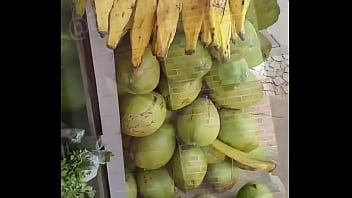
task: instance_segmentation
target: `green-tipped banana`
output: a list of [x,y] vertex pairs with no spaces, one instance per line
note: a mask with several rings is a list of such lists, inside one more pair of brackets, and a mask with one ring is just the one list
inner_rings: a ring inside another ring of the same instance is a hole
[[224,143],[217,139],[212,143],[212,146],[218,150],[234,160],[242,164],[255,169],[256,170],[263,170],[261,171],[271,172],[276,168],[276,164],[268,161],[264,161],[253,159],[250,155],[246,153],[236,149]]

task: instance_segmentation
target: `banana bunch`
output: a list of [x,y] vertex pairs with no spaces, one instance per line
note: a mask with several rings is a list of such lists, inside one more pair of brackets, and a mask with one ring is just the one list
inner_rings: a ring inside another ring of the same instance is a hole
[[153,29],[152,48],[153,55],[156,56],[159,61],[162,61],[166,58],[168,50],[174,38],[176,31],[180,13],[182,9],[182,0],[158,0],[156,12],[156,19],[155,24]]
[[141,63],[142,58],[146,49],[150,42],[153,55],[160,61],[165,60],[170,46],[174,39],[179,18],[181,18],[186,41],[185,54],[190,55],[194,54],[199,37],[205,47],[212,46],[217,51],[222,62],[228,62],[230,58],[230,42],[240,37],[243,41],[245,16],[249,5],[250,0],[92,0],[96,15],[98,32],[103,35],[108,33],[107,46],[112,49],[116,48],[121,38],[129,31],[129,37],[132,51],[131,62],[134,67],[138,67]]
[[243,36],[245,32],[244,29],[244,23],[246,14],[249,6],[250,0],[229,0],[229,2],[232,18],[232,29],[233,27],[231,38],[232,42],[233,41],[239,36],[241,40],[244,40],[244,36]]

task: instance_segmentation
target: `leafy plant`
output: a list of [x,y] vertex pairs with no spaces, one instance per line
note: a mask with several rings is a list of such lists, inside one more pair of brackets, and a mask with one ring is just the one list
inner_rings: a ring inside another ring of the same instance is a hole
[[85,155],[89,152],[85,149],[81,150],[75,150],[65,157],[61,162],[61,198],[80,198],[84,194],[88,195],[88,197],[93,198],[96,192],[93,188],[83,181],[85,177],[85,172],[84,174],[85,166],[84,159]]

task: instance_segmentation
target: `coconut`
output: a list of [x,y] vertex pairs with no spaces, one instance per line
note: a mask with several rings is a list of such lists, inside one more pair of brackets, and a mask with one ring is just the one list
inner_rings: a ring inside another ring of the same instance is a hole
[[182,190],[190,190],[199,187],[203,180],[206,174],[207,170],[207,163],[206,158],[201,148],[189,145],[185,145],[177,147],[175,153],[171,162],[171,170],[172,176],[175,182],[175,185]]
[[208,165],[209,164],[218,163],[223,161],[224,160],[226,156],[222,153],[215,149],[213,146],[210,145],[208,146],[201,147],[206,157]]
[[225,143],[231,146],[244,152],[248,152],[256,148],[260,145],[260,136],[259,138],[260,129],[254,117],[249,113],[244,110],[238,110],[228,109],[223,108],[219,112],[221,124],[219,135],[219,139]]
[[160,72],[160,68],[159,63],[152,54],[150,46],[146,48],[146,49],[139,67],[133,67],[131,61],[131,51],[129,50],[123,51],[116,53],[115,57],[115,61],[117,77],[117,84],[119,91],[134,94],[145,94],[150,92],[154,90],[157,86],[159,82]]
[[206,98],[198,98],[198,99],[178,113],[177,128],[178,135],[185,143],[190,144],[194,144],[198,146],[206,146],[211,144],[215,140],[218,135],[220,127],[220,122],[219,115],[215,106],[212,101]]
[[237,182],[238,181],[240,176],[240,172],[241,172],[239,168],[233,165],[232,160],[227,159],[219,163],[213,164],[209,164],[208,166],[207,179],[212,186],[215,192],[224,192],[231,189]]
[[209,94],[211,99],[218,105],[223,107],[235,109],[240,109],[248,107],[258,103],[262,99],[263,95],[263,88],[261,83],[256,77],[256,76],[249,71],[247,79],[239,84],[234,84],[222,85],[219,75],[218,67],[214,64],[211,70],[204,78],[210,92]]
[[143,137],[149,135],[153,133],[160,128],[166,117],[166,103],[163,97],[159,94],[155,92],[152,92],[147,94],[142,95],[138,95],[126,94],[122,95],[120,102],[121,117],[122,133],[132,136],[139,137]]
[[126,192],[127,198],[136,198],[137,196],[137,186],[136,181],[132,173],[128,172],[126,172],[125,175],[126,188]]
[[236,196],[236,198],[274,198],[274,197],[272,193],[268,187],[264,184],[259,183],[255,182],[250,182],[241,187]]
[[195,51],[194,55],[185,55],[185,47],[186,43],[184,33],[177,33],[168,51],[168,56],[166,60],[162,62],[161,67],[163,72],[166,76],[168,80],[171,80],[176,82],[189,81],[199,79],[203,77],[210,69],[212,64],[211,57],[208,52],[201,44],[201,42],[198,42]]
[[150,170],[159,168],[165,165],[169,162],[172,157],[175,150],[176,143],[175,130],[171,124],[166,121],[156,132],[148,136],[142,137],[137,138],[137,137],[133,138],[131,145],[131,149],[135,163],[138,167]]
[[176,82],[168,80],[164,75],[161,75],[159,87],[159,91],[165,98],[167,102],[168,106],[171,110],[177,110],[182,108],[190,104],[196,99],[199,94],[201,90],[202,85],[202,81],[201,79],[197,79],[189,81],[180,82]]
[[145,198],[172,198],[174,194],[174,182],[170,176],[166,168],[164,167],[159,169],[153,170],[145,170],[139,169],[137,173],[137,181],[139,193]]

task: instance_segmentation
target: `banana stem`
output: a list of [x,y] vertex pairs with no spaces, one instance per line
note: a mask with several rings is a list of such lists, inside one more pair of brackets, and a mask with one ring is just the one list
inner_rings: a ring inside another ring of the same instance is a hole
[[261,171],[271,172],[276,168],[276,164],[268,161],[264,161],[253,159],[246,153],[236,149],[228,145],[217,139],[212,143],[213,147],[227,156],[240,163],[249,167],[253,168],[257,170],[263,170]]

